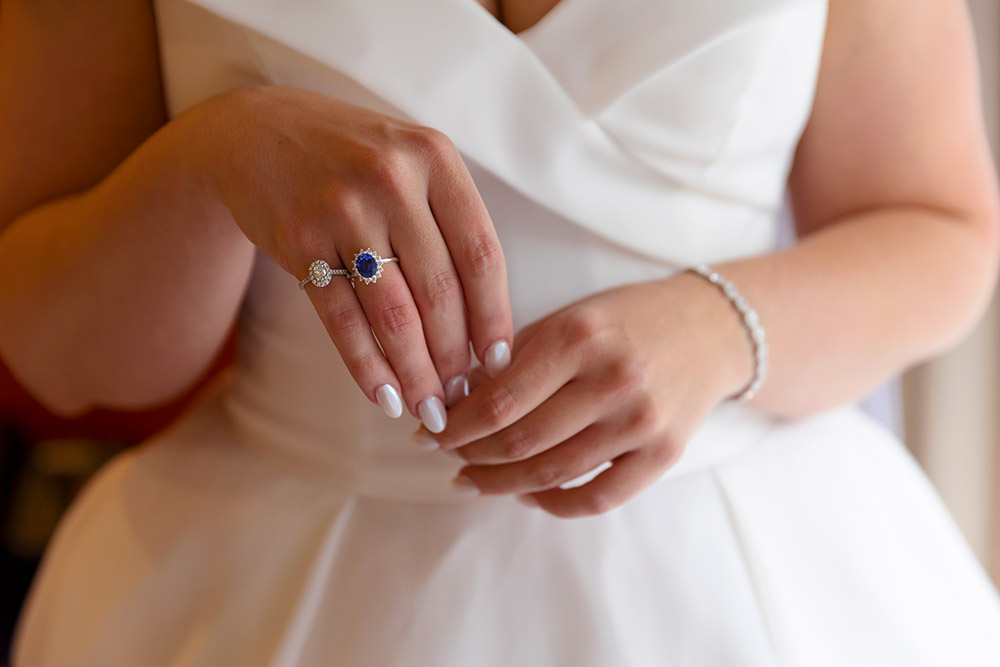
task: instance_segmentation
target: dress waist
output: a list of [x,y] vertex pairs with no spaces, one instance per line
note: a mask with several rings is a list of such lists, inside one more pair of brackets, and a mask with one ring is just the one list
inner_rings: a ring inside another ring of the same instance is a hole
[[[416,420],[388,420],[377,407],[359,423],[371,426],[362,434],[352,425],[343,434],[334,430],[325,442],[316,442],[314,433],[298,432],[290,423],[273,421],[240,400],[238,392],[232,392],[231,371],[225,371],[172,428],[188,438],[195,432],[226,441],[235,455],[250,454],[277,472],[293,476],[317,485],[330,493],[345,496],[356,495],[410,502],[484,502],[485,498],[469,498],[452,491],[449,481],[464,464],[439,452],[419,449],[408,437],[416,425]],[[711,411],[689,440],[679,461],[665,472],[662,479],[677,477],[720,463],[754,445],[774,426],[776,419],[734,402],[723,402]],[[575,485],[588,478],[594,471],[569,483]]]

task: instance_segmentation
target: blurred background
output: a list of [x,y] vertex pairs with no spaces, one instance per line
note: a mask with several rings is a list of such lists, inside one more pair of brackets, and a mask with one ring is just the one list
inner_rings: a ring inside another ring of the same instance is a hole
[[[1000,584],[1000,422],[1000,299],[996,298],[977,330],[959,347],[942,357],[913,369],[866,399],[862,405],[902,437],[935,484],[969,541],[995,581]],[[201,383],[180,399],[154,410],[138,413],[98,411],[70,421],[54,417],[22,390],[0,360],[0,596],[0,667],[9,650],[10,632],[40,556],[60,516],[87,479],[114,454],[133,445],[169,423],[207,381],[232,362],[238,343],[233,333],[227,345]],[[984,96],[984,109],[995,154],[1000,155],[1000,3],[995,0],[970,0],[979,46]]]

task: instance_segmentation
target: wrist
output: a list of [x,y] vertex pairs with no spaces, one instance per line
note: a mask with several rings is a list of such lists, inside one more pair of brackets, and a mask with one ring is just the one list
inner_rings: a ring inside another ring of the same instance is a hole
[[185,191],[193,194],[207,211],[216,211],[221,208],[227,208],[219,179],[220,168],[218,144],[219,132],[213,125],[216,121],[213,102],[214,98],[184,111],[164,126],[165,142]]
[[683,271],[670,278],[683,289],[699,334],[699,353],[712,371],[719,401],[730,399],[744,392],[756,376],[757,366],[755,347],[741,313],[719,287],[693,271]]

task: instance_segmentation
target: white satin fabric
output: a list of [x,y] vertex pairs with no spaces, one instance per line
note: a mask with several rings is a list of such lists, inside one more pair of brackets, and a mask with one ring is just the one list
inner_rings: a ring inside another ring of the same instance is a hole
[[[203,667],[223,665],[403,667],[613,666],[1000,665],[1000,598],[912,457],[896,438],[852,405],[794,422],[777,420],[728,402],[716,408],[692,437],[680,462],[631,502],[604,515],[563,521],[505,496],[465,499],[448,488],[459,462],[411,444],[412,417],[390,420],[357,389],[296,281],[260,252],[240,322],[240,358],[175,425],[110,462],[90,481],[57,528],[18,624],[14,655],[18,667],[69,665]],[[450,136],[464,157],[496,226],[507,258],[515,329],[596,290],[664,277],[691,263],[720,261],[772,251],[791,157],[810,110],[825,25],[826,2],[816,0],[564,0],[537,25],[515,36],[473,0],[158,0],[157,11],[169,107],[173,115],[221,91],[259,82],[314,89],[438,128]]]

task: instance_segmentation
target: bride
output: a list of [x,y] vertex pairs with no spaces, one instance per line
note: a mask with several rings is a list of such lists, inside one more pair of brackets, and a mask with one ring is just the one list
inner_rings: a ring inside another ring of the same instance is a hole
[[[26,387],[55,412],[72,416],[97,406],[139,409],[171,399],[200,379],[235,321],[239,328],[238,363],[211,383],[177,423],[106,464],[77,497],[48,547],[17,626],[14,665],[434,665],[908,665],[1000,665],[1000,598],[905,446],[852,403],[889,377],[956,344],[979,320],[994,289],[1000,224],[996,176],[984,135],[969,18],[961,0],[479,0],[301,0],[104,0],[90,3],[2,0],[0,39],[0,355]],[[786,194],[800,240],[779,250],[775,233]]]

